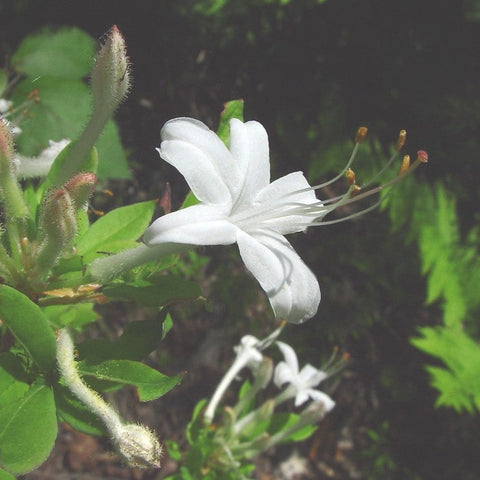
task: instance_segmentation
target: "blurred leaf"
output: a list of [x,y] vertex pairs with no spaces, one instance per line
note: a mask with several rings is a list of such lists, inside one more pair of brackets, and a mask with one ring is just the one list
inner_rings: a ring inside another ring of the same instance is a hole
[[80,303],[73,305],[58,305],[42,307],[42,311],[49,320],[51,325],[58,329],[68,326],[72,328],[81,330],[83,326],[94,322],[100,317],[94,310],[94,305],[89,303]]
[[99,255],[98,251],[115,253],[131,246],[135,246],[136,242],[150,223],[155,206],[155,201],[148,201],[114,209],[98,219],[77,242],[76,246],[78,255],[84,256],[85,262],[89,262]]
[[57,423],[54,399],[52,390],[43,385],[33,384],[22,399],[11,403],[0,410],[0,465],[7,470],[15,474],[27,473],[42,463],[48,456],[53,448],[57,432]]
[[15,477],[3,470],[0,470],[0,480],[15,480]]
[[71,27],[64,27],[56,31],[45,29],[40,32],[28,36],[23,40],[12,58],[12,64],[17,71],[33,77],[42,76],[53,76],[67,78],[81,78],[88,75],[93,65],[96,46],[94,39],[80,29]]
[[90,365],[83,362],[79,363],[79,373],[83,376],[93,377],[99,380],[125,385],[131,385],[136,386],[140,401],[150,401],[162,396],[178,384],[182,379],[181,375],[169,377],[142,363],[128,360],[108,360],[94,365]]
[[127,301],[134,301],[149,306],[163,306],[174,301],[189,299],[198,299],[203,295],[200,287],[197,282],[189,281],[172,275],[156,276],[154,283],[142,281],[135,285],[117,284],[113,284],[105,286],[102,291],[108,297],[114,300]]
[[47,319],[39,307],[23,294],[16,290],[6,285],[0,285],[0,317],[10,330],[17,340],[31,357],[36,364],[46,373],[55,367],[56,357],[56,342],[54,334],[48,323]]

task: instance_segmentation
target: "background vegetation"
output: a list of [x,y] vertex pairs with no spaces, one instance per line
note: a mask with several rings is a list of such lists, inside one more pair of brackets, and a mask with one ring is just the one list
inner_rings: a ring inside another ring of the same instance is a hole
[[[407,0],[400,2],[380,0],[164,0],[135,2],[9,1],[0,2],[0,47],[8,67],[8,58],[25,35],[46,26],[74,25],[99,38],[114,22],[126,36],[135,76],[134,90],[117,117],[132,167],[131,178],[107,185],[126,200],[159,197],[169,180],[176,209],[186,193],[183,178],[160,162],[155,151],[163,121],[175,116],[194,116],[215,127],[223,102],[235,98],[244,98],[246,118],[260,120],[269,131],[275,178],[293,169],[305,170],[312,182],[330,177],[343,167],[352,146],[350,139],[359,125],[369,126],[370,140],[362,151],[356,171],[362,181],[379,168],[401,128],[408,130],[407,151],[413,155],[421,147],[430,153],[430,164],[402,185],[381,209],[361,219],[311,231],[295,239],[296,247],[319,277],[323,298],[318,315],[306,325],[288,329],[289,339],[314,364],[336,345],[351,353],[351,361],[334,393],[339,405],[308,447],[308,456],[320,473],[327,464],[332,478],[404,479],[478,479],[480,383],[479,314],[479,214],[478,163],[480,119],[480,52],[480,5],[479,1]],[[213,257],[207,267],[203,258],[195,257],[185,267],[193,277],[207,274],[206,290],[214,310],[209,312],[202,307],[187,315],[177,312],[177,322],[197,336],[195,342],[179,338],[179,347],[171,346],[166,360],[173,370],[190,366],[181,358],[185,348],[193,349],[219,331],[233,338],[238,331],[263,328],[272,320],[254,282],[244,276],[233,249],[199,252]],[[212,389],[223,366],[217,365],[200,384],[192,383],[193,403]],[[220,363],[230,356],[228,348],[218,357]]]

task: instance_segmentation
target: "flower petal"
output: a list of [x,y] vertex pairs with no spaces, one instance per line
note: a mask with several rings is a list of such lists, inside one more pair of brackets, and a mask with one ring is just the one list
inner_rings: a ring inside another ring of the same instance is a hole
[[311,399],[315,402],[320,402],[323,404],[325,412],[326,413],[333,409],[335,405],[335,401],[332,400],[330,396],[321,391],[312,389],[310,389],[306,390],[306,392]]
[[[203,123],[197,120],[189,118],[177,118],[167,122],[162,129],[161,133],[162,141],[160,152],[161,157],[174,166],[184,175],[191,188],[199,199],[207,203],[224,203],[227,197],[226,190],[230,192],[237,190],[242,181],[237,163],[221,139]],[[228,198],[232,198],[231,192]]]
[[300,323],[312,317],[316,313],[320,300],[320,291],[317,279],[296,253],[286,239],[282,236],[270,231],[259,231],[248,234],[238,229],[237,240],[241,256],[246,266],[259,282],[267,294],[275,314],[278,318],[284,318],[293,323]]
[[202,204],[198,204],[187,208],[170,213],[161,217],[156,220],[145,230],[143,238],[144,242],[149,246],[165,243],[181,243],[195,245],[223,245],[235,243],[237,228],[225,219],[225,215],[220,208]]
[[285,362],[279,362],[275,368],[274,375],[274,383],[279,389],[286,383],[291,383],[296,373],[292,371],[289,365]]
[[[270,228],[283,235],[297,232],[305,230],[308,226],[316,218],[322,217],[326,212],[322,207],[302,172],[298,171],[282,177],[274,181],[257,194],[255,198],[255,204],[261,204],[265,206],[271,205],[271,211],[280,210],[283,204],[284,208],[282,212],[278,217],[267,221]],[[308,212],[308,205],[318,204],[318,215],[312,215],[310,211],[308,216],[297,213],[290,215],[287,214],[289,208],[294,208],[306,205],[305,211]]]
[[317,369],[310,364],[306,364],[299,373],[298,378],[299,376],[299,383],[306,388],[316,387],[319,383],[327,378],[327,374],[322,371]]
[[290,368],[292,372],[295,376],[299,374],[299,369],[297,357],[296,353],[293,348],[289,345],[281,341],[277,341],[276,343],[278,347],[281,351],[284,357],[286,363]]
[[251,121],[244,123],[237,119],[230,120],[230,151],[239,169],[240,176],[240,180],[237,184],[238,190],[234,200],[239,205],[246,200],[250,202],[259,191],[269,185],[270,179],[270,169],[268,136],[263,126],[259,123],[255,121]]

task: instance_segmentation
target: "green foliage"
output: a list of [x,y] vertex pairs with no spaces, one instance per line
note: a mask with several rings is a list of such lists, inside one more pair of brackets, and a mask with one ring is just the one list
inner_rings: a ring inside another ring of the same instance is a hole
[[[90,92],[84,80],[93,65],[96,42],[84,32],[76,28],[64,28],[54,31],[46,29],[25,38],[12,58],[13,69],[25,78],[15,87],[12,100],[16,106],[27,103],[30,115],[21,122],[22,133],[16,140],[19,151],[26,156],[35,155],[48,146],[48,141],[68,138],[75,140],[82,130],[90,114],[92,102]],[[126,178],[130,176],[117,127],[110,121],[97,144],[100,161],[98,172],[99,178]],[[38,102],[33,103],[33,99],[38,95]]]
[[[436,327],[424,327],[419,330],[421,336],[411,340],[414,345],[426,353],[439,359],[446,366],[438,367],[426,367],[431,377],[431,383],[440,393],[435,405],[451,407],[458,411],[466,410],[471,413],[479,409],[480,389],[479,372],[480,346],[472,337],[478,337],[479,332],[476,324],[478,307],[480,303],[478,295],[478,285],[480,281],[480,260],[478,253],[480,238],[478,229],[474,227],[462,238],[457,217],[455,199],[443,184],[438,184],[433,188],[412,183],[402,186],[404,190],[390,201],[389,207],[394,227],[399,229],[410,216],[409,229],[409,237],[417,238],[422,264],[422,272],[427,278],[427,303],[441,302],[443,313],[443,324]],[[411,189],[415,194],[407,194]]]
[[0,443],[1,447],[0,458],[0,466],[13,474],[21,474],[31,470],[44,462],[53,447],[57,432],[57,423],[54,399],[52,389],[39,383],[31,385],[24,395],[0,407]]

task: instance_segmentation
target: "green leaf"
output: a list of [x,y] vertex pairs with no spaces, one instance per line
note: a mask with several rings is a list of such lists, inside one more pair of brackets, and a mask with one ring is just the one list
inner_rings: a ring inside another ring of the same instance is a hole
[[48,141],[53,140],[57,141],[67,137],[74,140],[79,136],[86,123],[91,110],[91,98],[89,89],[82,81],[69,78],[59,78],[46,75],[34,80],[29,78],[19,83],[12,98],[15,105],[22,104],[33,90],[38,90],[39,101],[30,108],[30,115],[27,120],[22,123],[22,132],[16,140],[17,146],[20,153],[29,156],[37,155],[40,151],[48,146]]
[[228,146],[230,134],[229,125],[231,119],[235,118],[243,121],[243,111],[244,103],[242,99],[230,101],[224,104],[224,109],[221,113],[219,126],[217,130],[217,134],[224,143]]
[[80,361],[86,359],[90,363],[97,363],[104,360],[114,359],[133,360],[142,360],[153,351],[157,348],[163,338],[163,323],[161,318],[155,318],[147,320],[131,322],[127,324],[123,333],[117,341],[111,342],[101,339],[89,339],[77,346]]
[[3,470],[0,470],[0,480],[16,480],[14,476],[10,474]]
[[103,288],[103,293],[108,297],[114,300],[129,301],[134,301],[149,306],[163,306],[174,301],[189,299],[197,299],[202,296],[202,292],[197,282],[190,281],[171,275],[157,276],[154,283],[142,281],[135,285],[116,284],[108,285]]
[[47,318],[48,318],[51,325],[58,329],[68,326],[72,328],[81,330],[86,325],[94,322],[100,317],[94,310],[94,305],[89,303],[78,303],[80,304],[68,305],[58,305],[42,307],[42,310]]
[[39,307],[23,294],[16,290],[6,285],[0,285],[0,317],[10,330],[17,340],[31,357],[36,364],[46,373],[55,367],[56,355],[56,342],[54,334],[48,323],[47,319]]
[[107,124],[99,138],[96,144],[99,159],[97,175],[101,179],[113,179],[132,178],[128,167],[127,156],[122,145],[118,128],[114,121],[110,120]]
[[[44,76],[37,79],[26,79],[17,86],[13,98],[14,104],[23,104],[33,90],[38,90],[39,102],[30,107],[30,116],[22,124],[22,132],[16,140],[18,149],[23,155],[34,156],[49,145],[49,140],[57,141],[65,138],[69,138],[74,141],[79,137],[89,118],[91,111],[92,100],[89,88],[81,81],[74,79],[65,79],[48,76]],[[97,173],[100,178],[126,178],[130,177],[125,153],[123,149],[117,127],[113,121],[109,121],[99,138],[96,145],[101,164]]]
[[67,423],[76,430],[89,435],[107,435],[105,429],[101,421],[82,403],[65,387],[62,385],[55,385],[54,390],[55,400],[57,411],[57,415],[60,420]]
[[86,376],[100,380],[125,385],[134,385],[137,389],[140,401],[150,401],[160,397],[169,391],[181,381],[182,376],[180,375],[169,377],[142,363],[128,360],[109,360],[93,365],[89,365],[83,362],[79,362],[79,372],[82,376]]
[[20,401],[12,402],[0,410],[0,466],[14,474],[21,474],[29,472],[46,460],[53,447],[57,432],[57,424],[54,399],[52,390],[43,385],[34,384]]
[[96,47],[96,43],[94,39],[78,28],[64,27],[54,32],[50,29],[45,29],[40,32],[27,36],[20,45],[12,58],[12,64],[17,71],[33,77],[49,75],[66,78],[80,78],[88,75],[94,63],[94,58]]
[[147,201],[115,209],[111,211],[104,216],[99,218],[78,241],[76,246],[78,254],[83,256],[85,261],[89,262],[99,255],[98,251],[116,253],[124,249],[135,246],[137,240],[143,233],[149,224],[151,220],[155,206],[155,201]]
[[29,387],[28,381],[28,377],[22,367],[21,362],[14,353],[2,353],[0,356],[0,409],[5,405],[20,398],[25,394]]

